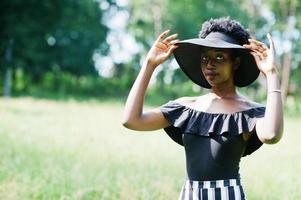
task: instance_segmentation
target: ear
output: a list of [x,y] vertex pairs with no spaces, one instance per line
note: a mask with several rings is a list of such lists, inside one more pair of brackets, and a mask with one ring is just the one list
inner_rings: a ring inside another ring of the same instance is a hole
[[239,68],[241,62],[240,57],[236,57],[234,60],[233,65],[233,69],[236,70]]

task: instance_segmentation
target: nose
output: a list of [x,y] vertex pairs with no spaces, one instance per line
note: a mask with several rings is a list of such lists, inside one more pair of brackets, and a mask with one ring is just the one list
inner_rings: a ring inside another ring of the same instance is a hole
[[206,65],[207,70],[208,69],[212,69],[215,68],[215,64],[213,60],[212,59],[208,59],[208,61]]

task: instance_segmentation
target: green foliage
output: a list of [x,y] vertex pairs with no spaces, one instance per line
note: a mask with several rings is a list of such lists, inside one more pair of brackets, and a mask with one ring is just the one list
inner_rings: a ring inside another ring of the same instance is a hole
[[[253,17],[248,6],[242,6],[246,3],[242,1],[225,0],[216,2],[217,1],[194,0],[176,1],[164,0],[162,1],[131,1],[130,7],[131,15],[131,20],[128,27],[130,32],[136,37],[137,41],[143,43],[146,52],[148,50],[159,33],[155,31],[161,31],[168,29],[179,34],[179,39],[185,39],[194,37],[198,37],[199,32],[201,28],[201,24],[208,19],[226,16],[231,16],[232,19],[236,19],[242,23],[247,28]],[[173,73],[170,85],[162,83],[162,78],[168,69],[165,66],[158,76],[159,81],[155,88],[149,91],[149,98],[152,98],[153,95],[156,100],[156,91],[161,96],[166,96],[166,99],[178,96],[186,96],[200,95],[200,89],[193,90],[192,83],[184,74],[180,69],[176,69]],[[257,23],[263,22],[261,18],[257,16]],[[155,14],[161,16],[160,21],[155,18]],[[144,56],[145,52],[141,52],[140,57]],[[156,27],[161,27],[161,29],[157,30]],[[241,6],[232,6],[233,4]],[[143,7],[146,7],[150,9],[144,9]]]
[[[270,0],[259,3],[257,1],[229,0],[214,1],[196,0],[173,1],[169,0],[130,0],[128,7],[120,8],[116,1],[88,0],[57,0],[35,1],[5,0],[0,2],[0,23],[2,27],[0,31],[0,66],[0,80],[3,84],[5,71],[8,67],[13,68],[13,79],[12,88],[16,95],[25,94],[60,94],[64,96],[68,94],[82,95],[113,96],[117,93],[127,94],[139,71],[141,58],[144,58],[146,53],[159,33],[166,29],[171,29],[172,33],[179,32],[179,39],[185,39],[198,36],[202,23],[206,20],[217,17],[228,16],[241,22],[244,26],[249,28],[253,35],[266,42],[265,33],[273,30],[275,34],[281,33],[286,38],[285,31],[287,16],[295,7],[295,15],[291,18],[296,20],[296,30],[301,28],[301,5],[299,1],[291,0]],[[127,63],[114,63],[116,70],[114,77],[110,79],[98,78],[92,59],[93,51],[104,55],[108,53],[110,45],[105,39],[111,27],[106,27],[103,20],[105,12],[110,12],[110,7],[115,10],[124,9],[129,12],[130,16],[128,23],[127,31],[133,35],[138,43],[144,48]],[[174,71],[170,85],[164,82],[164,77],[167,72],[168,68],[164,66],[163,71],[159,74],[157,86],[151,91],[149,96],[157,96],[152,92],[156,91],[160,93],[164,92],[167,97],[173,97],[177,95],[194,95],[195,91],[191,89],[193,84],[186,83],[187,77],[178,69]],[[289,96],[301,96],[301,91],[299,90],[301,70],[300,65],[301,58],[299,50],[301,46],[300,35],[293,40],[292,59],[292,75],[290,81]],[[169,88],[180,85],[187,85],[187,89],[178,91]],[[252,93],[255,98],[262,99],[264,94],[257,89],[261,88],[256,86],[255,92],[259,91],[257,95]],[[265,18],[266,14],[271,14],[275,19],[275,24],[271,24],[270,18]],[[108,2],[108,8],[100,10],[99,5],[104,2]],[[1,92],[4,85],[0,84]],[[11,49],[11,59],[9,53]]]
[[9,66],[16,68],[21,68],[32,84],[39,83],[46,73],[54,71],[65,72],[78,76],[95,74],[94,64],[92,60],[92,55],[96,48],[105,53],[105,49],[101,49],[102,43],[105,43],[105,39],[108,31],[107,27],[101,23],[102,11],[99,7],[97,2],[92,0],[74,1],[67,0],[27,1],[9,1],[5,0],[0,2],[0,16],[2,27],[0,33],[1,42],[0,47],[1,56],[5,57],[8,48],[12,49],[11,60],[1,59],[1,73]]
[[89,75],[75,76],[74,74],[67,72],[47,72],[41,77],[41,81],[37,84],[28,84],[32,82],[29,76],[26,76],[23,70],[19,67],[15,72],[15,83],[13,86],[13,96],[33,96],[39,98],[62,99],[66,99],[73,98],[86,100],[87,98],[110,99],[118,97],[124,99],[128,93],[128,90],[132,85],[135,79],[130,75],[139,73],[128,66],[125,66],[121,72],[122,73],[119,77],[117,76],[109,79],[105,78],[96,75]]
[[179,33],[180,39],[185,39],[194,37],[198,37],[199,32],[201,28],[202,23],[207,20],[211,18],[215,18],[227,16],[231,16],[231,18],[239,20],[241,23],[246,24],[250,19],[246,12],[242,8],[238,6],[229,6],[231,5],[240,3],[240,1],[227,0],[219,1],[209,1],[201,0],[203,1],[193,0],[187,0],[183,2],[168,1],[168,6],[163,9],[164,17],[163,26],[172,27],[175,31]]
[[92,97],[96,98],[109,96],[110,97],[115,97],[121,95],[125,95],[125,87],[128,88],[129,83],[125,80],[120,80],[116,77],[110,79],[106,79],[101,77],[91,76],[82,76],[78,77],[66,72],[57,74],[52,73],[48,72],[45,75],[41,84],[37,85],[31,85],[25,90],[20,94],[32,95],[38,97],[50,97],[58,98],[75,97],[79,97],[83,98]]

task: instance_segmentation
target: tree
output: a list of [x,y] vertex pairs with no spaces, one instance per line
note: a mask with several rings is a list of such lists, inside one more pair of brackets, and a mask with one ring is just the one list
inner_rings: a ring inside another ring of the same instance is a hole
[[[91,58],[94,51],[98,48],[101,52],[105,52],[108,47],[105,40],[108,29],[101,21],[103,11],[99,9],[98,2],[91,0],[53,0],[39,1],[31,0],[27,1],[15,0],[5,0],[0,2],[0,22],[2,26],[0,33],[1,41],[0,45],[1,61],[1,70],[2,74],[6,74],[4,78],[4,84],[8,89],[10,80],[14,80],[11,76],[17,68],[21,69],[28,78],[30,84],[36,84],[40,82],[46,72],[67,72],[77,76],[89,74],[95,74],[94,66]],[[9,95],[8,91],[5,95]]]
[[278,32],[283,45],[281,62],[282,70],[281,74],[282,76],[281,86],[283,103],[284,103],[289,92],[290,85],[289,82],[290,80],[292,67],[298,56],[297,54],[301,55],[297,48],[293,48],[299,45],[300,47],[300,39],[295,35],[300,35],[301,21],[300,23],[301,14],[300,16],[301,9],[301,5],[299,1],[295,0],[281,0],[279,1],[271,0],[268,2],[275,15],[276,21],[274,27]]
[[[249,8],[240,6],[232,6],[235,5],[244,5],[242,0],[237,1],[231,0],[214,1],[198,0],[173,1],[171,0],[154,0],[150,1],[144,0],[132,0],[129,8],[131,17],[131,20],[129,24],[128,29],[144,47],[145,51],[141,52],[141,56],[142,58],[160,32],[167,29],[171,29],[172,33],[179,33],[179,39],[185,39],[194,37],[198,37],[198,34],[201,28],[201,24],[208,19],[226,16],[231,16],[232,19],[236,19],[248,28],[250,17],[246,11]],[[164,67],[162,71],[158,74],[158,80],[162,93],[164,89],[163,79],[166,72],[166,67]],[[173,78],[173,82],[177,79],[181,79],[185,80],[183,73],[174,73]],[[164,63],[167,67],[168,64]]]

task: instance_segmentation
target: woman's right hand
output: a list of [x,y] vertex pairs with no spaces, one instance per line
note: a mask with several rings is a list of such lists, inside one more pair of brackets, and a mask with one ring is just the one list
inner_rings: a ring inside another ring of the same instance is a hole
[[166,37],[170,31],[171,30],[167,30],[160,34],[160,35],[152,46],[150,50],[147,55],[146,59],[147,63],[153,66],[154,67],[156,67],[168,59],[176,48],[179,47],[175,44],[180,40],[176,39],[178,35],[179,34],[174,34],[170,36]]

